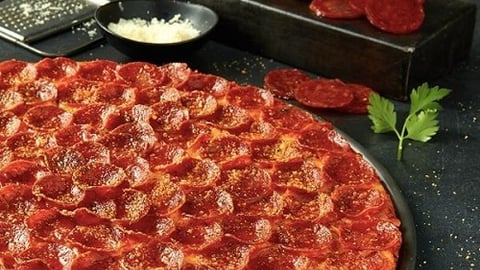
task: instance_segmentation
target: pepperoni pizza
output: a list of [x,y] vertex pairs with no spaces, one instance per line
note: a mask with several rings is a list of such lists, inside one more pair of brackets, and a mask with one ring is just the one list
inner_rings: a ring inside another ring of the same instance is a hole
[[0,62],[0,268],[7,269],[396,269],[402,236],[392,201],[372,166],[327,122],[317,120],[308,113],[275,98],[269,90],[249,85],[241,85],[221,77],[192,70],[185,63],[170,63],[159,66],[144,62],[118,63],[106,60],[78,62],[65,58],[47,58],[35,63],[13,60]]

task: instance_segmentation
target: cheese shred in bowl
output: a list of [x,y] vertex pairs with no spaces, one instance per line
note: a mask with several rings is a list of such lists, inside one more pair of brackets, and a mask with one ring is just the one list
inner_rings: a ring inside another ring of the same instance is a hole
[[140,18],[126,19],[120,18],[118,23],[111,23],[107,26],[111,31],[123,37],[141,42],[154,43],[174,43],[184,41],[199,36],[200,31],[195,28],[188,19],[186,20],[181,19],[181,15],[177,13],[174,17],[167,21],[163,19],[152,18],[150,22]]

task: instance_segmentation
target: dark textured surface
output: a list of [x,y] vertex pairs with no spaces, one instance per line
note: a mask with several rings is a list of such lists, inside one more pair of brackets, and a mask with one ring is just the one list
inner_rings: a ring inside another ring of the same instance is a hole
[[[341,130],[357,141],[368,151],[370,155],[384,166],[396,182],[406,199],[415,219],[417,238],[417,256],[416,269],[442,270],[447,269],[480,269],[480,159],[479,155],[480,147],[480,28],[478,12],[473,46],[469,58],[459,64],[447,75],[429,83],[453,89],[453,93],[441,102],[444,108],[440,115],[440,133],[427,143],[407,142],[404,152],[404,160],[400,162],[396,161],[396,138],[389,134],[374,134],[370,129],[371,124],[366,116],[334,114],[318,111],[311,111],[331,121]],[[188,61],[191,66],[205,72],[215,73],[239,82],[261,85],[263,77],[270,69],[287,66],[279,62],[219,44],[215,42],[210,42]],[[75,60],[110,59],[124,63],[131,60],[108,45],[102,45],[74,57]],[[30,61],[37,61],[41,58],[6,42],[0,41],[0,60],[15,58]],[[408,103],[394,102],[401,115],[408,110]]]

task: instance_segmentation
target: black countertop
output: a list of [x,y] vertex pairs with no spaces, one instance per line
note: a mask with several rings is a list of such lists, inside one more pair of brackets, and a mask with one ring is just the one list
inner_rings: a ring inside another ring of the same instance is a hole
[[[452,93],[440,102],[444,108],[440,114],[440,132],[428,143],[406,142],[403,161],[396,161],[397,138],[392,134],[373,134],[370,121],[365,115],[343,115],[312,111],[334,123],[336,127],[354,139],[368,151],[370,155],[385,167],[401,189],[415,219],[417,238],[417,254],[416,269],[480,269],[480,114],[480,15],[478,12],[474,40],[470,55],[446,76],[428,83],[452,89]],[[207,73],[217,74],[240,83],[246,83],[261,86],[263,82],[263,76],[271,69],[288,66],[276,61],[223,45],[214,41],[210,41],[187,61],[191,67]],[[101,44],[71,58],[78,60],[108,59],[120,62],[133,61],[106,44]],[[41,57],[26,51],[8,42],[0,41],[0,61],[14,58],[27,61],[38,61]],[[408,111],[408,103],[394,102],[400,115]]]

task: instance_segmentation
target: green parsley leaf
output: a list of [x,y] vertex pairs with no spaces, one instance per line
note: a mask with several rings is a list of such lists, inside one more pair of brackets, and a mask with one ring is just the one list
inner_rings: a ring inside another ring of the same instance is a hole
[[394,104],[389,100],[375,93],[371,94],[369,98],[368,115],[373,124],[371,128],[376,133],[394,132],[398,138],[397,159],[402,160],[403,143],[405,139],[409,139],[422,142],[426,142],[430,140],[432,136],[436,135],[439,129],[438,115],[441,108],[439,101],[449,94],[451,90],[435,86],[430,88],[427,82],[412,90],[410,97],[410,108],[409,113],[404,122],[401,130],[397,130],[397,116]]

